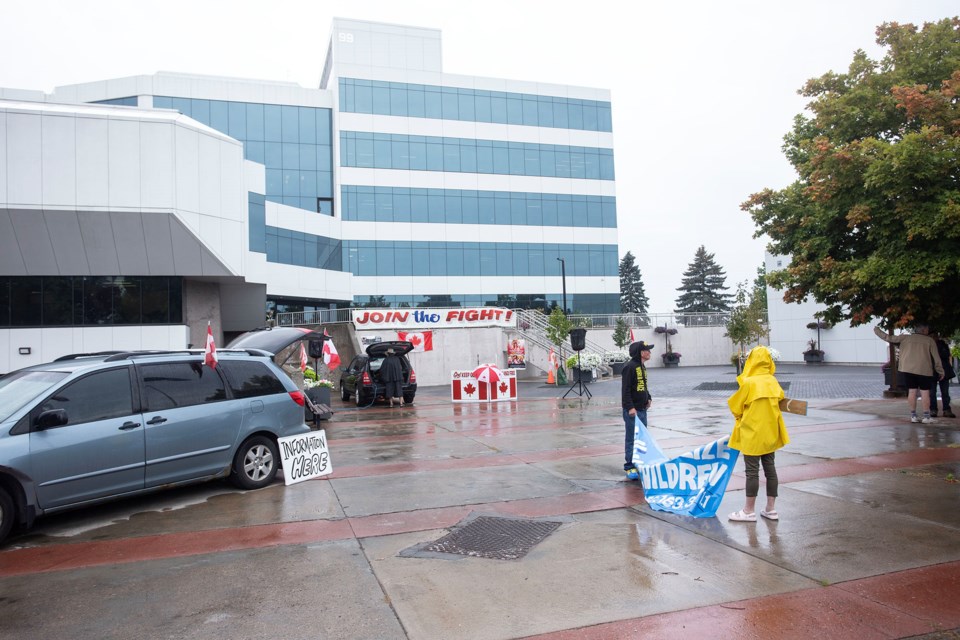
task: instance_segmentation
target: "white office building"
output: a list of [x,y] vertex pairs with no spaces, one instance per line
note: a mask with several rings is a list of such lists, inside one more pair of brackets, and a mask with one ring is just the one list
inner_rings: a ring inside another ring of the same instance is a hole
[[619,312],[617,225],[610,95],[607,90],[447,74],[441,65],[441,35],[439,30],[336,19],[319,89],[287,83],[163,73],[58,87],[51,94],[0,88],[0,372],[75,352],[202,345],[208,320],[220,339],[263,324],[266,311],[314,310],[358,306],[509,306],[545,308],[562,302],[565,287],[568,308],[577,313]]

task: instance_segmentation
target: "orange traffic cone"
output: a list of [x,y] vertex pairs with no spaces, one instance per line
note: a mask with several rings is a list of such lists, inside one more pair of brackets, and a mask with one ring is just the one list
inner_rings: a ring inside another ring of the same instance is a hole
[[553,385],[555,382],[553,367],[551,365],[548,369],[548,373],[547,384]]

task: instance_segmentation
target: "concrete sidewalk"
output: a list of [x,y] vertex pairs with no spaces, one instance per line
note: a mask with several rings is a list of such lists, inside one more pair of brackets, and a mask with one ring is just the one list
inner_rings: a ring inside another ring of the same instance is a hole
[[[742,460],[717,519],[692,519],[649,510],[640,487],[621,476],[623,442],[618,379],[590,385],[592,400],[536,383],[522,384],[518,403],[452,405],[446,388],[421,389],[414,407],[357,409],[335,402],[335,416],[326,426],[335,474],[325,479],[242,494],[218,482],[49,518],[0,550],[0,638],[354,638],[469,639],[654,637],[659,638],[900,638],[960,628],[960,437],[960,420],[941,419],[930,425],[908,423],[903,400],[810,397],[809,416],[785,416],[793,442],[776,457],[781,481],[778,522],[732,523],[724,515],[743,506]],[[683,367],[650,376],[656,402],[650,414],[651,431],[668,454],[682,452],[728,433],[733,425],[725,404],[729,391],[697,391],[703,383],[733,381],[732,369]],[[780,377],[798,391],[819,380],[833,390],[871,384],[880,373],[867,367],[784,368]],[[504,538],[519,544],[529,535],[526,554],[516,560],[483,558]],[[469,555],[449,554],[455,542]],[[452,532],[461,539],[434,544]]]

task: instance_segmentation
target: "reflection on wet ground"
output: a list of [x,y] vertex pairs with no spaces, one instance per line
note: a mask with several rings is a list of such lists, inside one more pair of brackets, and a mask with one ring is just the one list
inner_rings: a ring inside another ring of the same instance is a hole
[[[270,618],[275,637],[301,637],[323,617],[325,637],[514,638],[608,625],[585,638],[630,636],[663,613],[694,638],[692,612],[702,611],[716,637],[741,636],[770,597],[821,592],[827,585],[875,577],[916,586],[928,567],[960,567],[960,483],[960,421],[910,424],[902,400],[812,398],[808,416],[786,416],[792,443],[778,454],[780,522],[732,523],[723,516],[743,506],[743,462],[739,462],[717,518],[694,519],[651,511],[639,486],[623,479],[623,428],[617,381],[593,384],[594,398],[557,400],[558,390],[522,382],[520,402],[485,405],[451,405],[447,389],[421,389],[413,407],[338,410],[324,424],[335,473],[323,479],[245,493],[220,480],[43,518],[32,533],[19,536],[0,551],[0,592],[15,601],[29,603],[27,595],[54,579],[84,630],[116,613],[82,585],[109,582],[117,594],[150,583],[156,608],[129,620],[129,634],[150,637],[150,629],[183,630],[167,611],[192,611],[201,599],[212,612],[202,627],[207,637],[251,637],[263,633],[258,621]],[[681,389],[673,395],[659,391],[649,414],[650,430],[667,453],[682,453],[727,433],[733,426],[723,395],[692,395],[696,383],[732,373],[706,367],[699,372],[652,371],[654,388]],[[401,556],[403,550],[441,538],[453,525],[474,514],[560,519],[565,523],[516,563],[464,557],[456,560]],[[57,637],[59,629],[24,605],[6,602],[0,631],[19,638]],[[848,637],[869,637],[881,600],[875,593],[854,603],[860,626],[844,627]],[[249,590],[235,587],[237,566],[270,579],[272,599],[262,604]],[[817,374],[840,389],[875,371],[848,368]],[[960,603],[960,587],[936,573],[937,602]],[[220,624],[218,603],[242,601],[254,612]],[[934,610],[913,635],[960,618],[960,612]],[[780,606],[784,630],[815,628],[796,622],[799,609]],[[181,597],[183,574],[202,579],[205,588]],[[795,390],[818,376],[801,369],[789,372]],[[376,628],[358,631],[357,620],[376,620]],[[8,626],[21,618],[33,625],[26,631]],[[664,637],[661,627],[646,627],[649,637]],[[819,616],[830,615],[830,608],[810,607]]]

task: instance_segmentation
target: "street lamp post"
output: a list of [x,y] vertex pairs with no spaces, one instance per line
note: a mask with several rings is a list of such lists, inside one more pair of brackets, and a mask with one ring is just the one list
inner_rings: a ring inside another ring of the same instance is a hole
[[568,314],[567,305],[566,285],[565,266],[565,259],[558,256],[557,260],[561,262],[562,285],[563,303],[563,310],[564,314]]

